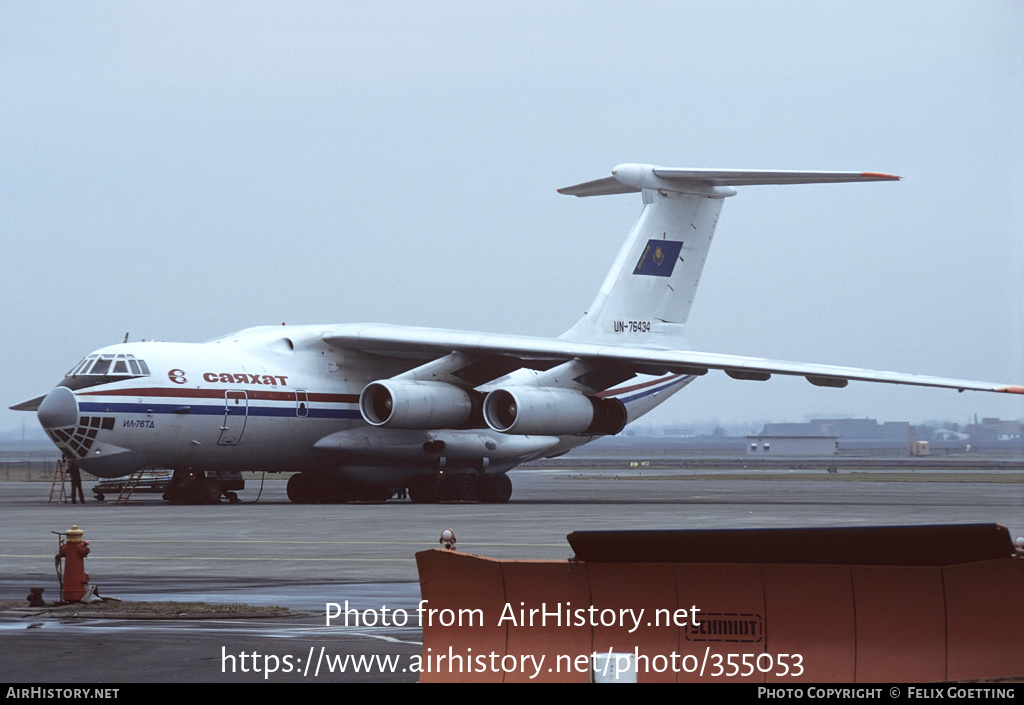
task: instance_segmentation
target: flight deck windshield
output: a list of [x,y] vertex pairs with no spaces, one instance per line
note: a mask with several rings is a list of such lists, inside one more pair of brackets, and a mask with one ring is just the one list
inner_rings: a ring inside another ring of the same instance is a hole
[[74,390],[127,379],[149,376],[149,369],[144,360],[138,358],[130,354],[94,354],[86,357],[75,366],[69,370],[64,379],[59,385]]

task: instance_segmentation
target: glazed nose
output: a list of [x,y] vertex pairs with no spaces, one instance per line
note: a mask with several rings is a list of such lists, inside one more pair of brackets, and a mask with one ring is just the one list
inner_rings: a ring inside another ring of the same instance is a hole
[[65,387],[57,387],[46,395],[37,410],[37,417],[44,429],[56,429],[77,425],[79,417],[77,401],[72,391]]

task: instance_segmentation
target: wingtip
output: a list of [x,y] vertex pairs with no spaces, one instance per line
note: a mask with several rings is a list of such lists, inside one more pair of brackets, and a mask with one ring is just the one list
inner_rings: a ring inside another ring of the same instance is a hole
[[882,180],[899,181],[903,180],[901,176],[877,172],[862,172],[862,177]]

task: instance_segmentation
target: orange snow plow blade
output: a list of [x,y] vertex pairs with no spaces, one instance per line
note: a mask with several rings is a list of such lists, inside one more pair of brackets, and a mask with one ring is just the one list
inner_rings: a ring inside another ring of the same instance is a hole
[[681,531],[575,532],[568,537],[576,556],[570,561],[499,560],[439,549],[416,554],[422,588],[423,682],[581,682],[622,679],[643,682],[712,682],[737,680],[778,685],[799,682],[909,682],[1010,678],[1024,675],[1024,558],[1013,546],[1006,528],[998,525],[962,525],[858,528]]

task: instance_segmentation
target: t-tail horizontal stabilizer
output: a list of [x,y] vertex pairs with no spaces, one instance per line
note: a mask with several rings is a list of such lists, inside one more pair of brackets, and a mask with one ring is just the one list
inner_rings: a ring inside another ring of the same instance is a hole
[[875,181],[899,181],[900,177],[883,173],[865,172],[794,171],[671,168],[641,164],[622,164],[612,169],[612,176],[559,189],[559,193],[581,197],[640,192],[644,189],[653,189],[695,194],[721,198],[735,195],[734,186],[758,185],[783,185]]
[[772,171],[670,168],[640,164],[623,164],[614,168],[610,177],[559,189],[560,193],[580,197],[642,192],[644,206],[591,307],[580,321],[560,338],[567,340],[667,349],[688,349],[685,327],[724,199],[735,194],[735,186],[753,185],[826,183],[899,180],[897,176],[868,172]]

